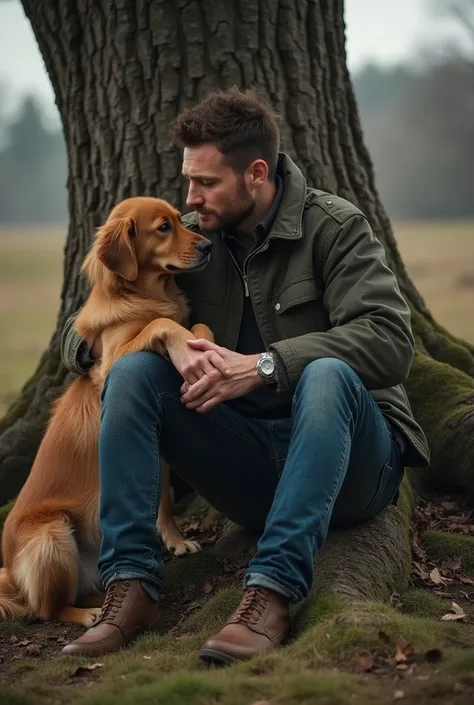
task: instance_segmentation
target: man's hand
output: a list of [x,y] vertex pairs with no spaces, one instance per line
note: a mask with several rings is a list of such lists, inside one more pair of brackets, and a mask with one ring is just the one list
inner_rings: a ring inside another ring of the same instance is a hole
[[194,409],[201,413],[206,413],[218,404],[228,400],[243,396],[264,383],[255,366],[261,354],[249,355],[244,355],[234,352],[203,339],[188,341],[188,346],[196,351],[214,352],[219,355],[230,370],[230,374],[218,378],[214,375],[206,374],[190,385],[185,382],[181,389],[182,394],[181,401],[190,409]]
[[172,363],[188,385],[193,385],[199,381],[204,376],[210,380],[216,381],[222,379],[231,375],[231,370],[228,364],[219,352],[218,346],[213,346],[213,348],[198,348],[194,349],[190,344],[199,341],[195,340],[190,340],[185,343],[179,342],[167,346],[167,350]]

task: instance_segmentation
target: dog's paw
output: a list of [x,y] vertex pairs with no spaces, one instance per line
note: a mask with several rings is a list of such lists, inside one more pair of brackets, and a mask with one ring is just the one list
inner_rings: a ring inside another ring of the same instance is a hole
[[169,552],[176,557],[180,557],[190,553],[199,553],[202,549],[201,545],[196,541],[188,540],[181,537],[179,540],[166,542],[166,546]]
[[101,612],[101,608],[88,608],[84,610],[83,625],[88,628],[92,627],[97,619]]

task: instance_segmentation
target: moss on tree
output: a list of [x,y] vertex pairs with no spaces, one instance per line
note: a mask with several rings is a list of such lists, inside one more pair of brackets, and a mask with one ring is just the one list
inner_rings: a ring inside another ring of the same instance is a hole
[[474,379],[464,372],[444,362],[439,362],[431,357],[418,345],[410,375],[406,383],[406,388],[415,416],[423,428],[427,436],[431,452],[431,466],[428,472],[423,474],[438,488],[462,489],[474,499]]
[[437,560],[453,559],[457,558],[461,558],[461,570],[468,574],[474,575],[474,537],[451,533],[431,530],[424,533],[422,537],[422,542],[425,549],[430,558]]

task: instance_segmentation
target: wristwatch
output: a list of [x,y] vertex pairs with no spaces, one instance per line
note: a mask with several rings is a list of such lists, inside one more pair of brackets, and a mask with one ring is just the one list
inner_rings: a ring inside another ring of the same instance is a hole
[[268,383],[274,382],[275,374],[275,362],[274,355],[268,352],[264,352],[260,357],[256,364],[257,371],[262,378]]

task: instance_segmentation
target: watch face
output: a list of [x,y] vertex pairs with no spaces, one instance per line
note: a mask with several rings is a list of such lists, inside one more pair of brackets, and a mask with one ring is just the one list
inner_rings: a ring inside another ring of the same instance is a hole
[[262,361],[261,359],[260,367],[263,374],[267,376],[272,375],[274,371],[274,362],[270,359],[263,359]]

